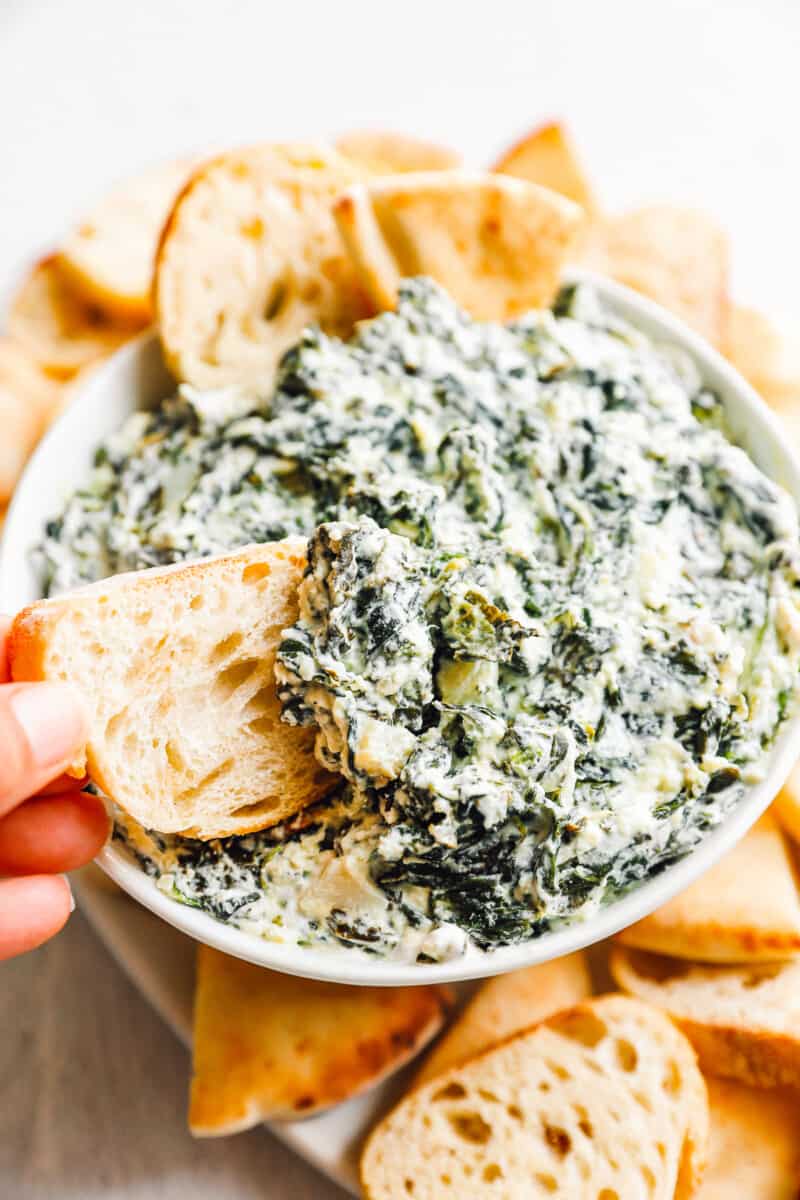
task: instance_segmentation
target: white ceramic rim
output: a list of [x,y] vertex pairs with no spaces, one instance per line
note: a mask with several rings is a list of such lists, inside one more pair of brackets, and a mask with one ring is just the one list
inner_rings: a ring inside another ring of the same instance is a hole
[[[288,974],[353,985],[392,986],[439,983],[482,978],[537,964],[573,952],[610,936],[657,909],[707,870],[746,833],[776,795],[796,760],[800,734],[800,713],[789,721],[773,747],[764,781],[750,789],[734,811],[687,857],[587,919],[523,943],[438,964],[398,963],[349,950],[306,948],[269,942],[220,922],[209,915],[170,899],[123,851],[110,842],[97,857],[98,864],[130,896],[177,929],[228,954]],[[786,435],[766,404],[726,360],[680,321],[659,306],[620,285],[584,272],[572,271],[569,279],[590,281],[609,308],[657,340],[686,350],[697,364],[706,383],[721,395],[733,431],[765,472],[786,487],[800,507],[800,464],[788,445]],[[14,583],[30,574],[28,555],[42,533],[39,527],[26,529],[26,511],[39,488],[52,493],[54,512],[66,487],[46,475],[45,464],[55,458],[60,464],[74,462],[74,451],[57,451],[80,426],[83,416],[99,405],[118,374],[144,368],[156,353],[153,334],[146,334],[122,349],[91,377],[85,389],[47,434],[30,461],[9,510],[0,553],[0,608],[13,612],[29,600]],[[65,486],[74,486],[75,469]],[[140,398],[130,409],[144,406]]]

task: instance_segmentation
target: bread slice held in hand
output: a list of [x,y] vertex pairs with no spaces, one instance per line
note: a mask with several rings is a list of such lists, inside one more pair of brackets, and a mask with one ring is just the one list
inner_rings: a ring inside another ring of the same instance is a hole
[[627,992],[666,1011],[687,1035],[697,1052],[702,1069],[710,1073],[732,1078],[757,1087],[800,1086],[800,962],[722,966],[695,965],[616,946],[609,963],[614,980]]
[[582,951],[491,979],[483,983],[425,1060],[414,1082],[419,1085],[484,1052],[491,1046],[537,1023],[555,1012],[580,1002],[591,994],[591,978],[585,956]]
[[334,781],[313,758],[313,731],[282,724],[274,680],[274,657],[282,630],[297,618],[296,590],[305,566],[305,541],[291,538],[196,562],[115,576],[76,592],[34,604],[17,616],[11,631],[10,660],[14,680],[57,680],[70,683],[83,695],[91,723],[85,758],[73,764],[76,774],[85,770],[104,792],[145,827],[206,838],[244,833],[278,823],[325,793]]
[[670,1021],[655,1010],[624,997],[608,996],[582,1003],[412,1091],[371,1134],[361,1160],[362,1182],[367,1200],[469,1200],[494,1195],[539,1200],[606,1200],[646,1195],[663,1200],[696,1196],[705,1161],[708,1124],[707,1092],[689,1043]]
[[800,953],[800,900],[795,873],[782,832],[768,812],[726,856],[680,895],[618,935],[618,940],[626,946],[675,957],[706,962],[736,963],[782,959]]
[[391,988],[346,986],[293,977],[263,969],[198,945],[189,1126],[195,1136],[216,1136],[238,1132],[264,1120],[284,1120],[310,1116],[373,1086],[412,1058],[440,1029],[451,1000],[447,989],[434,986]]
[[453,170],[424,172],[381,178],[352,186],[338,199],[334,210],[339,229],[368,294],[378,309],[389,309],[395,306],[400,281],[405,276],[427,275],[443,286],[458,304],[479,320],[506,320],[552,302],[558,287],[561,271],[584,219],[580,208],[559,194],[521,180],[497,174]]

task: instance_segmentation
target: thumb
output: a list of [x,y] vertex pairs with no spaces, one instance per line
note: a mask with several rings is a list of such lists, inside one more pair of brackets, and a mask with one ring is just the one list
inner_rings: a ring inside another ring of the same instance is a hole
[[86,720],[78,695],[66,685],[57,683],[0,685],[0,817],[27,797],[34,794],[64,771],[86,738]]

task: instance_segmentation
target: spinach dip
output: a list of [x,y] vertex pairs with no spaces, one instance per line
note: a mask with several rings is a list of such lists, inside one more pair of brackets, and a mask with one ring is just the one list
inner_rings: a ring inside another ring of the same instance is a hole
[[283,361],[274,390],[198,392],[185,385],[154,414],[137,414],[98,452],[94,474],[47,529],[44,547],[50,592],[117,572],[198,557],[299,532],[311,539],[298,623],[284,632],[276,675],[284,720],[316,727],[318,758],[343,778],[334,794],[282,826],[240,838],[203,842],[141,830],[120,813],[115,833],[171,896],[272,941],[350,949],[407,961],[436,961],[533,937],[565,921],[578,919],[687,854],[761,776],[770,744],[794,705],[800,645],[797,512],[791,500],[727,437],[722,407],[691,361],[612,316],[585,285],[564,289],[552,311],[535,312],[508,326],[473,321],[428,279],[406,281],[396,310],[361,325],[348,343],[309,328]]

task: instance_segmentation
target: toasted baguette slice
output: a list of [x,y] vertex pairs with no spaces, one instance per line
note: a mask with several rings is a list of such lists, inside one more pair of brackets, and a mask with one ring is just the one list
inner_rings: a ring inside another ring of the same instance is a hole
[[531,1200],[591,1200],[645,1196],[660,1200],[696,1195],[705,1160],[708,1120],[706,1089],[690,1045],[676,1028],[655,1010],[617,995],[582,1003],[412,1091],[370,1135],[361,1160],[362,1182],[367,1200],[469,1200],[493,1195]]
[[436,987],[379,988],[342,986],[279,974],[227,956],[201,944],[198,948],[194,1017],[193,1068],[188,1125],[195,1136],[216,1136],[237,1132],[269,1119],[282,1120],[309,1116],[369,1088],[413,1057],[439,1031],[451,999],[447,989]]
[[101,311],[77,292],[53,256],[39,262],[31,271],[12,300],[9,313],[9,333],[22,344],[43,370],[57,379],[68,379],[91,363],[110,354],[144,327],[143,321],[119,322]]
[[796,1200],[800,1194],[800,1105],[796,1094],[780,1088],[770,1092],[749,1088],[733,1081],[709,1077],[707,1081],[711,1121],[708,1165],[698,1200]]
[[495,163],[491,170],[533,182],[562,194],[579,205],[588,213],[595,212],[597,205],[590,185],[565,128],[560,123],[549,123],[535,129],[517,142]]
[[772,810],[781,825],[795,842],[800,843],[800,766],[796,766],[791,773],[780,793],[773,803]]
[[730,853],[691,886],[661,908],[617,935],[620,942],[634,948],[686,959],[720,963],[736,963],[777,960],[800,953],[800,905],[795,874],[781,830],[771,815],[767,813]]
[[613,977],[625,991],[667,1011],[693,1043],[704,1071],[736,1079],[756,1087],[800,1086],[800,961],[736,966],[709,966],[693,965],[616,946],[609,961]]
[[566,198],[530,183],[497,174],[461,171],[433,171],[381,178],[351,187],[338,201],[334,210],[340,230],[366,290],[380,310],[394,307],[401,278],[421,274],[433,277],[475,318],[504,320],[552,301],[565,260],[583,221],[582,211]]
[[361,130],[341,135],[335,142],[336,149],[345,156],[364,165],[373,174],[384,174],[453,169],[459,166],[462,160],[460,154],[449,148],[412,136],[393,131]]
[[[321,796],[333,781],[313,760],[313,731],[281,724],[273,674],[279,633],[296,618],[296,589],[305,565],[305,541],[291,539],[196,562],[116,576],[71,594],[34,604],[16,617],[11,631],[10,658],[12,677],[17,680],[62,680],[80,690],[89,709],[90,731],[86,751],[89,773],[102,790],[145,827],[206,838],[244,833],[279,822]],[[86,764],[79,760],[72,769],[79,775]]]
[[237,382],[269,389],[277,362],[308,325],[314,322],[330,333],[349,335],[355,321],[370,311],[331,214],[335,195],[364,174],[364,169],[326,146],[265,144],[226,154],[202,166],[179,197],[167,221],[157,254],[154,294],[156,312],[167,362],[179,378],[204,388]]
[[415,1085],[422,1084],[484,1052],[492,1046],[537,1023],[556,1012],[580,1002],[591,994],[591,979],[585,956],[581,951],[552,961],[491,979],[480,987],[459,1016],[428,1055],[415,1079]]
[[151,316],[151,289],[155,255],[161,231],[177,195],[185,184],[195,165],[194,160],[179,160],[159,164],[126,181],[105,197],[66,238],[57,257],[60,267],[86,299],[123,320],[147,322]]
[[724,350],[728,343],[730,253],[727,238],[715,223],[702,213],[666,206],[655,206],[594,222],[582,255],[585,266],[614,278],[659,303],[677,315],[718,348]]

